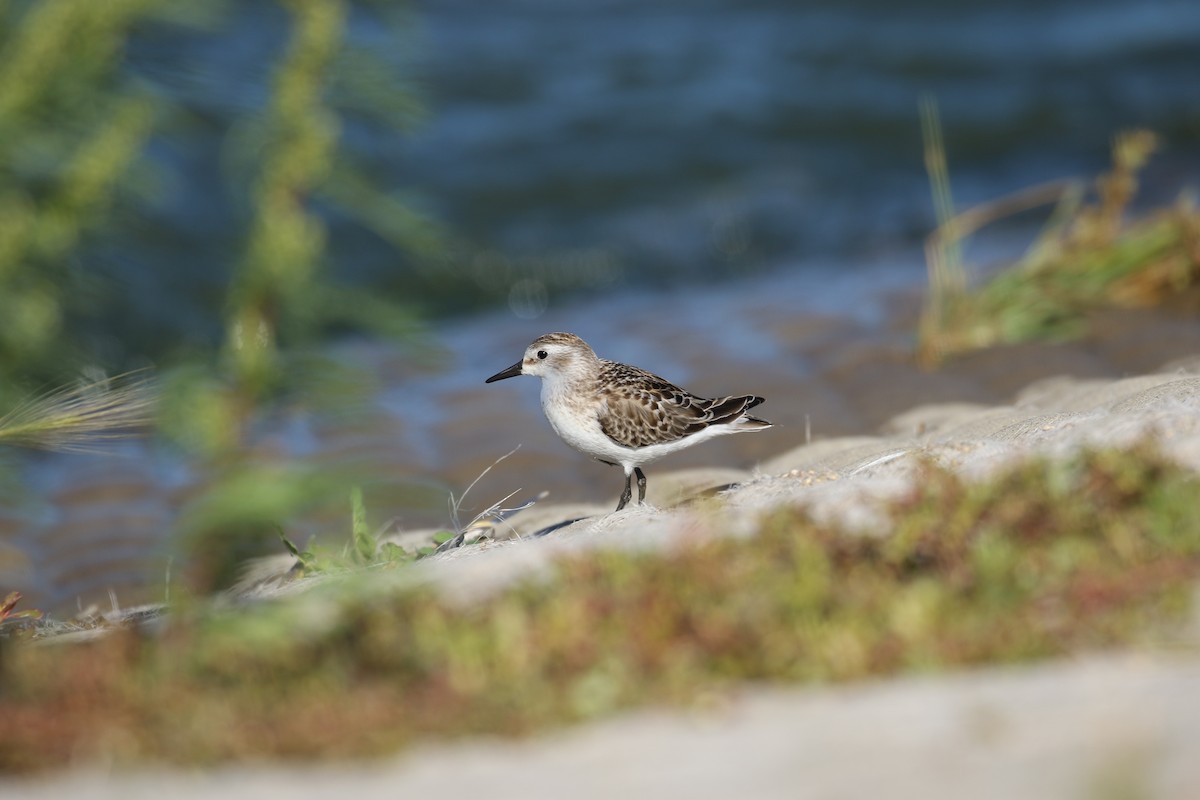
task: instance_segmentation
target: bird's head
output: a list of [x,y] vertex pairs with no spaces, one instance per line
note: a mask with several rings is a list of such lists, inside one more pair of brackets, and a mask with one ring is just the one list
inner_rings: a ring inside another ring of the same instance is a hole
[[535,339],[527,348],[521,361],[488,378],[485,382],[489,383],[521,375],[530,375],[545,378],[560,378],[569,379],[574,376],[588,374],[594,367],[597,358],[593,350],[579,337],[569,333],[549,333]]

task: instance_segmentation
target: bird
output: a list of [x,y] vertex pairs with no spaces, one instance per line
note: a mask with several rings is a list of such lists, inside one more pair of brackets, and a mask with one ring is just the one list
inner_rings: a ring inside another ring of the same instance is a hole
[[521,375],[540,377],[542,410],[556,434],[573,449],[611,466],[621,466],[625,475],[624,489],[615,511],[622,511],[632,498],[632,479],[636,477],[639,504],[644,503],[647,481],[641,466],[716,436],[768,429],[772,424],[747,412],[766,401],[762,396],[746,395],[707,399],[691,393],[644,369],[600,358],[584,340],[571,333],[557,332],[541,335],[527,347],[521,360],[486,379],[487,384]]

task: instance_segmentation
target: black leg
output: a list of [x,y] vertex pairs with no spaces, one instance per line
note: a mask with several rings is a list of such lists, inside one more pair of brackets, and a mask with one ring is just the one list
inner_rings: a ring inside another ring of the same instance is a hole
[[631,480],[632,475],[627,473],[623,492],[617,507],[615,510],[619,511],[624,508],[631,498],[632,493]]
[[644,503],[647,481],[646,483],[646,478],[640,467],[635,467],[634,472],[636,476],[639,496],[638,499],[639,504]]

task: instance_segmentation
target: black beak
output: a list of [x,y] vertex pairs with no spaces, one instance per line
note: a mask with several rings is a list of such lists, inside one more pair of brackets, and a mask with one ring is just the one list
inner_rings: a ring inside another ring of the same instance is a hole
[[522,361],[518,362],[486,379],[485,383],[489,383],[517,376],[522,374]]

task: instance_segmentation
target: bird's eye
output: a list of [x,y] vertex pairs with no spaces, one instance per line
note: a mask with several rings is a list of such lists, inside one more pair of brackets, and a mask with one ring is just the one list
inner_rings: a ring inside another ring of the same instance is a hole
[[546,359],[548,357],[548,353],[544,350],[539,350],[537,353],[537,357],[542,360]]

